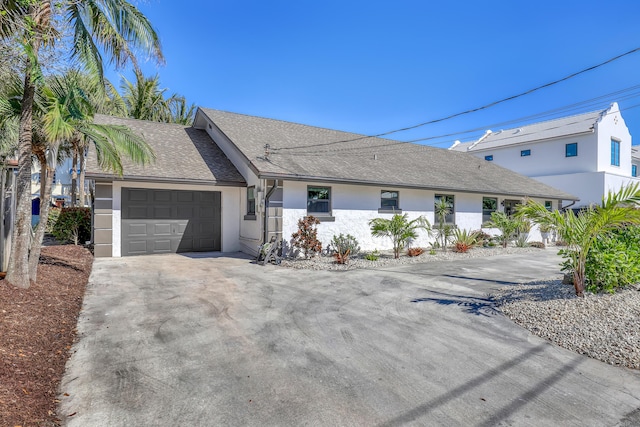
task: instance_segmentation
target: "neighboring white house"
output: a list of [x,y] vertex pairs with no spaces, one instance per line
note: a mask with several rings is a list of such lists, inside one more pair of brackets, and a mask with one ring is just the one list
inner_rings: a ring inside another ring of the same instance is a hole
[[[72,158],[67,158],[59,165],[56,168],[53,179],[52,194],[52,203],[56,203],[56,201],[64,201],[67,206],[70,201],[72,177]],[[41,180],[40,167],[37,162],[33,162],[32,168],[31,181],[32,198],[40,197]]]
[[[492,211],[515,205],[528,196],[557,209],[561,200],[576,200],[574,196],[507,169],[467,154],[431,147],[365,136],[293,123],[207,109],[198,109],[193,127],[102,116],[96,116],[97,122],[124,125],[145,138],[155,151],[158,160],[152,165],[140,166],[125,162],[123,177],[100,171],[93,152],[87,159],[87,178],[95,181],[94,238],[96,256],[117,256],[186,251],[239,251],[255,254],[260,243],[276,237],[289,242],[301,218],[311,214],[320,219],[319,238],[326,248],[333,236],[341,233],[355,236],[363,250],[391,249],[391,240],[371,237],[368,221],[377,217],[391,218],[394,213],[407,213],[410,219],[424,214],[433,225],[435,199],[445,198],[454,210],[445,220],[459,228],[479,230]],[[426,246],[432,239],[423,232],[413,245]]]
[[[621,114],[617,103],[612,103],[608,109],[533,124],[512,129],[486,132],[484,136],[475,142],[463,143],[456,142],[450,149],[469,153],[498,165],[502,166],[579,197],[579,201],[572,206],[576,208],[600,202],[604,195],[632,182],[638,182],[637,171],[640,160],[637,148],[632,147],[632,138]],[[563,207],[572,202],[565,200]]]

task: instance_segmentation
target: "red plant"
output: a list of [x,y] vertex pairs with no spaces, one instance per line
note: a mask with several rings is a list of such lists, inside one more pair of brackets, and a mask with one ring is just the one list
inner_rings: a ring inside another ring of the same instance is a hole
[[321,222],[316,218],[310,215],[304,217],[298,221],[298,231],[292,234],[292,245],[303,250],[303,251],[306,260],[310,255],[314,255],[322,251],[322,243],[317,238],[317,226]]
[[460,253],[464,253],[469,252],[467,251],[473,247],[474,246],[463,242],[459,242],[455,244],[456,250],[456,251]]
[[415,248],[408,248],[407,251],[407,255],[411,257],[415,257],[421,255],[424,251],[424,249],[419,247]]

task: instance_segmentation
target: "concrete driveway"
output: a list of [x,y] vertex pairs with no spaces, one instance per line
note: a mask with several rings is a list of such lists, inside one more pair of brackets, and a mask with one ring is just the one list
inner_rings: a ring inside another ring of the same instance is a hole
[[60,415],[71,426],[353,425],[358,426],[442,425],[485,426],[594,426],[635,425],[640,419],[640,374],[636,371],[613,367],[553,346],[521,329],[496,311],[484,293],[515,283],[528,281],[558,273],[557,258],[551,249],[533,254],[500,256],[456,262],[439,262],[377,270],[318,272],[258,266],[242,255],[168,255],[96,260],[78,326],[80,338],[63,379]]

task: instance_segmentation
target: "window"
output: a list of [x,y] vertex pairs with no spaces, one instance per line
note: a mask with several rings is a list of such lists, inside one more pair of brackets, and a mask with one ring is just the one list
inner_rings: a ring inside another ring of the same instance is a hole
[[632,175],[633,177],[637,177],[638,176],[637,173],[637,165],[632,165]]
[[330,187],[324,187],[308,186],[307,213],[312,215],[329,216],[331,213],[330,197],[331,191]]
[[497,211],[498,202],[498,198],[483,197],[482,204],[482,215],[483,213],[482,222],[485,223],[491,220],[491,213]]
[[525,150],[521,150],[521,157],[530,156],[531,154],[531,150],[529,149]]
[[611,165],[616,166],[620,166],[620,142],[613,139],[611,141]]
[[565,147],[565,157],[576,157],[578,154],[578,144],[576,143],[567,143]]
[[381,190],[381,206],[380,211],[389,211],[402,212],[399,208],[399,192],[397,191]]
[[435,206],[434,210],[435,216],[435,222],[438,223],[440,222],[438,211],[439,204],[442,203],[441,200],[444,200],[446,203],[448,213],[445,216],[445,224],[455,224],[455,209],[454,196],[450,195],[436,194],[435,197]]
[[552,211],[553,207],[553,202],[551,201],[545,201],[544,203],[545,207],[548,211]]
[[251,186],[247,188],[247,210],[245,219],[255,219],[256,209],[256,201],[255,186]]
[[493,155],[487,155],[483,158],[487,161],[493,161]]

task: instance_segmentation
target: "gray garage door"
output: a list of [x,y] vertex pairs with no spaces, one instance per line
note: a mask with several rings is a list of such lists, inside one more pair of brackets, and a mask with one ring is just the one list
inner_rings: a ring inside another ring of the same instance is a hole
[[221,251],[221,196],[220,192],[122,188],[122,246],[121,251],[123,256],[149,254],[200,251]]

